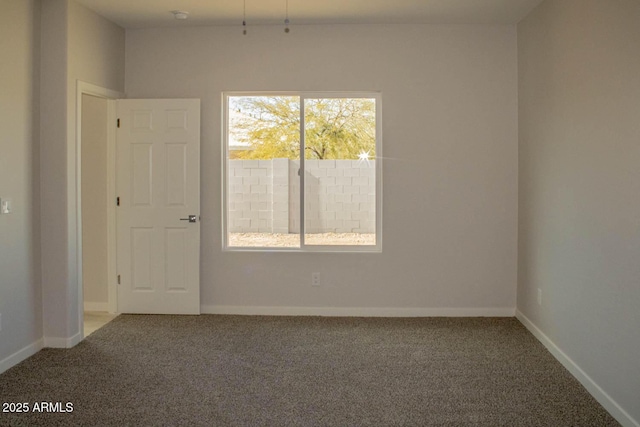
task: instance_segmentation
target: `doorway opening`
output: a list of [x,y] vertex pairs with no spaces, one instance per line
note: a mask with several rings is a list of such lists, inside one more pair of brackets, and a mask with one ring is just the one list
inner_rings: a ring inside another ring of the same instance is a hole
[[115,265],[115,211],[113,202],[115,191],[115,131],[111,125],[115,115],[115,99],[122,98],[122,94],[83,82],[77,81],[77,168],[78,172],[77,191],[77,216],[79,260],[78,264],[79,296],[79,330],[83,338],[103,326],[117,316]]

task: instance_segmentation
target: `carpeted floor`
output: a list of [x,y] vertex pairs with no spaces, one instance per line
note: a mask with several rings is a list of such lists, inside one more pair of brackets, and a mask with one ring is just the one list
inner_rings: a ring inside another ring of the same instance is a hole
[[515,318],[421,318],[417,319],[219,316],[161,316],[121,315],[71,350],[46,349],[0,376],[0,401],[29,403],[31,410],[35,402],[73,403],[73,413],[0,413],[0,425],[29,426],[416,426],[613,426],[618,424]]

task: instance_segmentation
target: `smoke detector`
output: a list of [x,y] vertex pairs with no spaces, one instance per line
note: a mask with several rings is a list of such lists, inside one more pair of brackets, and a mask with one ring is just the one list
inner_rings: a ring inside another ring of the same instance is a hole
[[185,20],[188,18],[189,14],[188,12],[184,11],[176,10],[171,11],[171,12],[174,16],[175,19],[180,20]]

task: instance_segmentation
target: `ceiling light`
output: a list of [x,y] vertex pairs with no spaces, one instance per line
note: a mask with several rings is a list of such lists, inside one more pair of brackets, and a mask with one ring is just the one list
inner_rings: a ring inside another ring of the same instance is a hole
[[189,14],[188,12],[184,11],[176,10],[171,11],[171,12],[174,16],[175,19],[180,20],[185,20],[188,18]]

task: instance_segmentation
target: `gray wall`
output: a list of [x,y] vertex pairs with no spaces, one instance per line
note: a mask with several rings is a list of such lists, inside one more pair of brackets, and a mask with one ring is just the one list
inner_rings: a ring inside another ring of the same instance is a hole
[[67,313],[71,310],[67,282],[67,259],[68,255],[66,210],[67,192],[66,166],[67,162],[66,143],[67,115],[66,103],[67,97],[67,0],[50,0],[42,3],[41,38],[41,92],[40,157],[41,213],[41,233],[43,314],[44,332],[45,336],[67,337],[68,328]]
[[[289,34],[274,26],[254,27],[243,37],[240,27],[205,27],[126,30],[126,93],[130,98],[191,97],[202,99],[202,203],[201,298],[205,311],[255,311],[286,312],[292,308],[344,308],[343,313],[380,313],[382,308],[391,308],[386,313],[436,314],[445,311],[460,314],[514,314],[515,306],[517,227],[517,55],[515,26],[346,25],[293,27]],[[254,91],[316,90],[321,91],[382,91],[383,172],[383,253],[377,254],[222,253],[221,188],[221,91]],[[311,288],[311,272],[321,272],[324,285]]]
[[64,346],[79,338],[79,302],[78,249],[76,191],[77,186],[76,153],[76,81],[80,80],[105,88],[122,92],[124,88],[124,30],[72,0],[48,0],[43,2],[42,37],[43,45],[42,54],[42,90],[41,157],[46,160],[41,163],[42,207],[42,228],[43,308],[45,343],[54,346]]
[[39,113],[38,102],[40,37],[39,32],[40,9],[39,2],[27,0],[3,1],[0,19],[0,75],[0,198],[11,198],[13,203],[13,214],[0,215],[0,310],[2,325],[0,333],[0,373],[18,360],[9,356],[24,350],[19,356],[26,357],[41,346],[42,328],[41,295],[40,284],[39,225],[38,130]]
[[86,310],[94,310],[107,311],[108,294],[107,289],[107,128],[107,100],[84,94],[82,98],[82,160],[81,164],[82,182],[82,240],[83,262],[83,287],[84,305]]
[[[635,0],[547,0],[518,25],[519,77],[519,252],[518,309],[638,423],[640,418],[640,209],[640,3]],[[542,290],[542,304],[537,304],[537,289]]]

